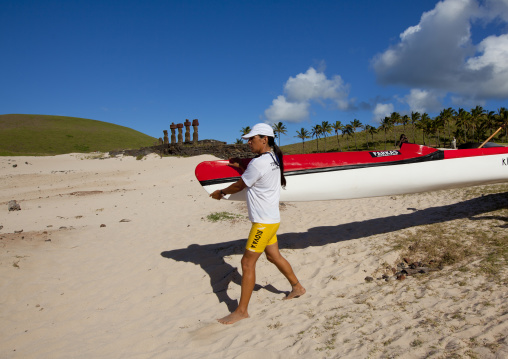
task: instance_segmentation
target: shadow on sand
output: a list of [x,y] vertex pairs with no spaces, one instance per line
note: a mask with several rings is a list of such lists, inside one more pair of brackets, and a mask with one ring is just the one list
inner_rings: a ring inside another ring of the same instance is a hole
[[[472,220],[489,219],[496,219],[503,220],[508,222],[508,218],[496,216],[472,217],[504,208],[508,208],[508,193],[499,193],[484,196],[454,204],[420,210],[409,208],[413,213],[399,215],[373,219],[334,226],[326,226],[311,228],[306,232],[298,233],[286,233],[278,235],[279,247],[283,249],[302,249],[314,246],[318,246],[392,232],[407,228],[424,225],[442,223],[453,220],[467,218]],[[161,252],[163,257],[179,261],[193,263],[200,266],[208,274],[213,292],[217,295],[219,302],[224,302],[230,311],[236,309],[237,301],[230,298],[227,293],[227,289],[230,282],[240,285],[241,281],[241,276],[237,268],[232,266],[225,262],[224,257],[244,253],[245,238],[233,241],[204,245],[193,244],[186,248]],[[265,289],[275,293],[289,293],[278,290],[271,285],[263,286],[256,285],[255,290]]]

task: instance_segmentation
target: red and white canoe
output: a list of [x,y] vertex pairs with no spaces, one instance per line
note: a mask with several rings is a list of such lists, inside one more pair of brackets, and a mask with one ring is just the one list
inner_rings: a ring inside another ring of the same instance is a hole
[[[321,153],[284,156],[285,172],[287,187],[281,191],[281,201],[307,201],[361,198],[422,192],[444,189],[504,182],[508,182],[508,147],[500,147],[448,150],[439,150],[416,144],[404,144],[400,150]],[[199,182],[208,193],[225,188],[239,179],[240,171],[228,165],[228,160],[202,162],[196,167],[195,174]],[[229,200],[245,201],[245,191],[228,196]]]

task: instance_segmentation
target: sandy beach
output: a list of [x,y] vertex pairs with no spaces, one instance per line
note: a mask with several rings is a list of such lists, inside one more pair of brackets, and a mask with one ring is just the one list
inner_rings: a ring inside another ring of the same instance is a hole
[[[262,256],[257,266],[257,284],[249,308],[251,318],[226,326],[215,321],[234,309],[240,296],[240,260],[250,225],[244,203],[211,200],[193,176],[198,162],[216,159],[208,155],[187,158],[148,156],[141,160],[131,157],[97,159],[94,155],[72,154],[49,157],[0,157],[0,358],[429,358],[508,358],[508,289],[502,280],[493,280],[474,271],[448,268],[403,280],[380,281],[380,268],[398,265],[401,254],[390,245],[394,237],[402,238],[432,226],[443,231],[474,228],[506,234],[508,197],[505,184],[479,188],[454,190],[409,195],[339,201],[282,203],[282,221],[278,237],[281,250],[292,265],[308,293],[298,299],[282,301],[290,288],[284,277]],[[235,220],[210,221],[207,216],[218,211],[239,214]],[[8,202],[15,199],[22,209],[8,212]],[[371,283],[364,280],[367,276],[375,278]]]

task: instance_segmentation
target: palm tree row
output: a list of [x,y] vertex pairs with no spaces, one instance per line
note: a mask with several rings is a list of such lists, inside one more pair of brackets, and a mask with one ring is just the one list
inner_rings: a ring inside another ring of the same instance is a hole
[[[427,113],[412,112],[411,116],[408,120],[412,127],[412,142],[420,142],[416,135],[416,130],[420,130],[422,135],[421,140],[424,145],[434,136],[436,147],[449,146],[454,137],[458,143],[475,142],[480,142],[493,134],[496,129],[505,125],[505,141],[508,141],[508,110],[503,107],[499,108],[497,114],[493,111],[488,111],[479,106],[477,106],[469,111],[461,108],[457,111],[452,108],[443,109],[438,116],[432,119]],[[385,117],[384,122],[389,121],[393,124],[404,124],[401,120],[397,121],[393,121],[393,115],[389,118]]]
[[[393,132],[393,144],[395,147],[401,131],[394,131],[395,126],[402,125],[403,133],[408,135],[410,142],[439,147],[450,147],[452,139],[456,139],[457,144],[469,142],[481,142],[493,133],[499,127],[504,126],[504,133],[497,136],[503,136],[508,143],[508,110],[502,106],[497,112],[484,110],[480,105],[468,111],[460,107],[457,111],[452,108],[443,109],[437,117],[431,118],[427,113],[411,112],[411,115],[401,115],[395,112],[381,120],[379,127],[368,125],[363,125],[359,120],[355,119],[348,124],[342,124],[340,120],[332,124],[326,121],[313,126],[310,131],[302,127],[297,133],[296,137],[302,140],[303,153],[305,153],[305,139],[316,138],[316,151],[319,152],[319,139],[324,137],[324,152],[326,152],[327,136],[335,133],[338,151],[342,151],[339,135],[345,140],[347,151],[351,150],[349,140],[353,138],[355,150],[358,150],[357,137],[357,129],[363,129],[367,151],[369,147],[369,135],[371,139],[371,144],[374,145],[374,135],[380,132],[384,134],[384,147],[386,151],[389,141],[389,134]],[[280,147],[281,134],[286,134],[287,129],[283,122],[272,125]],[[251,131],[249,126],[241,129],[242,135]],[[435,143],[430,143],[433,138]],[[236,141],[241,144],[241,139]]]
[[[303,151],[305,148],[305,139],[316,138],[316,149],[319,153],[319,139],[322,135],[325,139],[324,144],[324,150],[326,153],[326,137],[334,131],[337,141],[338,151],[341,151],[341,148],[339,136],[339,130],[341,135],[346,141],[347,150],[349,151],[349,139],[353,137],[355,145],[355,149],[358,150],[356,133],[357,135],[357,129],[362,128],[365,132],[366,135],[376,133],[376,129],[369,125],[363,125],[359,120],[355,119],[348,124],[343,125],[340,120],[332,124],[327,121],[325,121],[312,127],[310,132],[304,128],[298,131],[296,137],[302,140]],[[368,148],[368,137],[366,137],[367,143]]]
[[[439,115],[432,119],[427,113],[412,112],[411,116],[405,115],[401,116],[399,113],[395,112],[381,120],[380,126],[377,128],[370,125],[364,125],[356,119],[345,125],[338,121],[332,125],[325,121],[313,127],[310,133],[303,128],[297,132],[297,138],[301,139],[304,145],[304,140],[315,136],[317,149],[319,152],[319,137],[328,135],[333,130],[337,136],[338,151],[342,151],[339,140],[339,130],[346,141],[346,147],[349,152],[349,138],[353,136],[355,143],[355,149],[358,150],[356,138],[356,130],[360,128],[364,131],[367,149],[369,149],[369,134],[374,142],[374,134],[384,132],[384,148],[387,149],[388,135],[396,125],[402,125],[405,135],[409,129],[412,134],[412,142],[420,144],[420,140],[417,136],[417,129],[421,134],[421,143],[430,145],[430,139],[435,138],[435,147],[450,146],[452,139],[456,138],[457,143],[479,142],[493,134],[499,127],[504,126],[504,132],[505,142],[508,142],[508,110],[502,106],[496,113],[492,111],[488,112],[480,106],[476,106],[469,112],[460,107],[457,112],[452,108],[443,109]],[[396,146],[398,133],[394,132],[394,146]],[[326,141],[324,150],[326,153]]]

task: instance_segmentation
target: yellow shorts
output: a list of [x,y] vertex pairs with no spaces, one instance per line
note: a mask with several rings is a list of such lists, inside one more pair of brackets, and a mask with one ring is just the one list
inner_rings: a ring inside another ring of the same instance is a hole
[[252,223],[251,231],[250,231],[246,246],[246,249],[255,252],[260,253],[264,252],[266,246],[276,243],[277,241],[276,233],[281,223],[270,224]]

